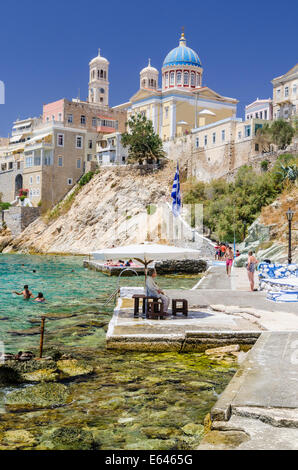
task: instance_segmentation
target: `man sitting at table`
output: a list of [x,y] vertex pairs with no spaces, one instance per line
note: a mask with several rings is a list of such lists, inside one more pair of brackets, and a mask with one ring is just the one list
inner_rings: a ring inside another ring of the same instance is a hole
[[159,287],[154,280],[155,277],[156,279],[157,274],[155,268],[151,274],[147,276],[146,287],[146,295],[150,297],[153,297],[160,298],[162,301],[164,313],[168,313],[168,307],[170,302],[170,298],[166,295],[164,293]]

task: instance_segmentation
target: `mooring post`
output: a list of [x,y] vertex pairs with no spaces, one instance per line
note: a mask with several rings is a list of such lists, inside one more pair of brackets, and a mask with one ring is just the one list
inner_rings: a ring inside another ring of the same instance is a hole
[[41,325],[40,342],[40,353],[39,357],[42,358],[43,348],[44,331],[45,319],[45,317],[41,317]]

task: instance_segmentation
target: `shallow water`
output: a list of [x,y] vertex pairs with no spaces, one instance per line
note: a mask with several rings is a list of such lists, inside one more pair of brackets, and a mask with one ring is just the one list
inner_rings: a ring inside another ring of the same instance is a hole
[[[72,351],[76,357],[82,358],[94,366],[94,374],[85,379],[70,381],[67,386],[72,397],[72,402],[65,407],[20,413],[3,413],[0,428],[0,445],[2,431],[13,429],[26,429],[35,438],[31,448],[59,448],[59,442],[49,440],[48,433],[64,427],[73,427],[90,431],[97,439],[102,449],[195,449],[201,438],[203,420],[235,371],[230,365],[213,362],[202,354],[112,352],[105,349],[105,333],[114,305],[103,307],[105,300],[117,285],[117,279],[84,269],[80,257],[0,255],[0,319],[0,337],[5,343],[6,350],[13,352],[26,349],[38,350],[39,335],[31,332],[24,336],[15,336],[13,332],[39,327],[40,314],[76,314],[72,317],[56,320],[46,320],[45,349],[54,347],[67,352]],[[33,293],[43,292],[48,302],[42,305],[11,295],[12,290],[21,291],[24,284],[28,284]],[[162,288],[190,288],[196,283],[196,279],[158,277],[158,281]],[[143,285],[144,277],[122,279],[121,285]],[[74,439],[69,448],[80,448],[81,444]],[[194,426],[192,430],[187,429],[187,425]]]

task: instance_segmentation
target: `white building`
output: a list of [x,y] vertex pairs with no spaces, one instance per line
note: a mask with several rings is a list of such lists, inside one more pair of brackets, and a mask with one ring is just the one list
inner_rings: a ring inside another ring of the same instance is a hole
[[115,132],[101,137],[101,138],[97,143],[97,157],[99,165],[122,165],[126,163],[128,155],[128,148],[124,148],[121,142],[121,135],[119,132]]
[[246,120],[253,119],[257,119],[272,120],[273,116],[273,107],[272,100],[271,98],[265,99],[261,99],[257,98],[256,100],[245,107],[245,118]]

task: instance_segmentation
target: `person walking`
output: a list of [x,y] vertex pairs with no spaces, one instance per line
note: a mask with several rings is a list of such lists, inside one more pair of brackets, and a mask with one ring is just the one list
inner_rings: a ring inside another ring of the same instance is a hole
[[225,255],[226,265],[226,272],[229,277],[230,277],[231,274],[231,270],[233,262],[234,257],[233,252],[233,251],[230,246],[227,246]]
[[153,274],[147,276],[146,287],[146,295],[150,297],[154,297],[159,298],[162,300],[164,313],[168,313],[168,309],[170,301],[170,298],[166,295],[164,293],[159,287],[154,280],[156,278],[157,274],[155,268],[152,273]]
[[256,267],[258,263],[258,261],[255,256],[254,256],[252,251],[249,251],[248,256],[247,269],[249,282],[250,284],[250,289],[251,291],[255,291],[258,290],[254,288],[254,275]]

